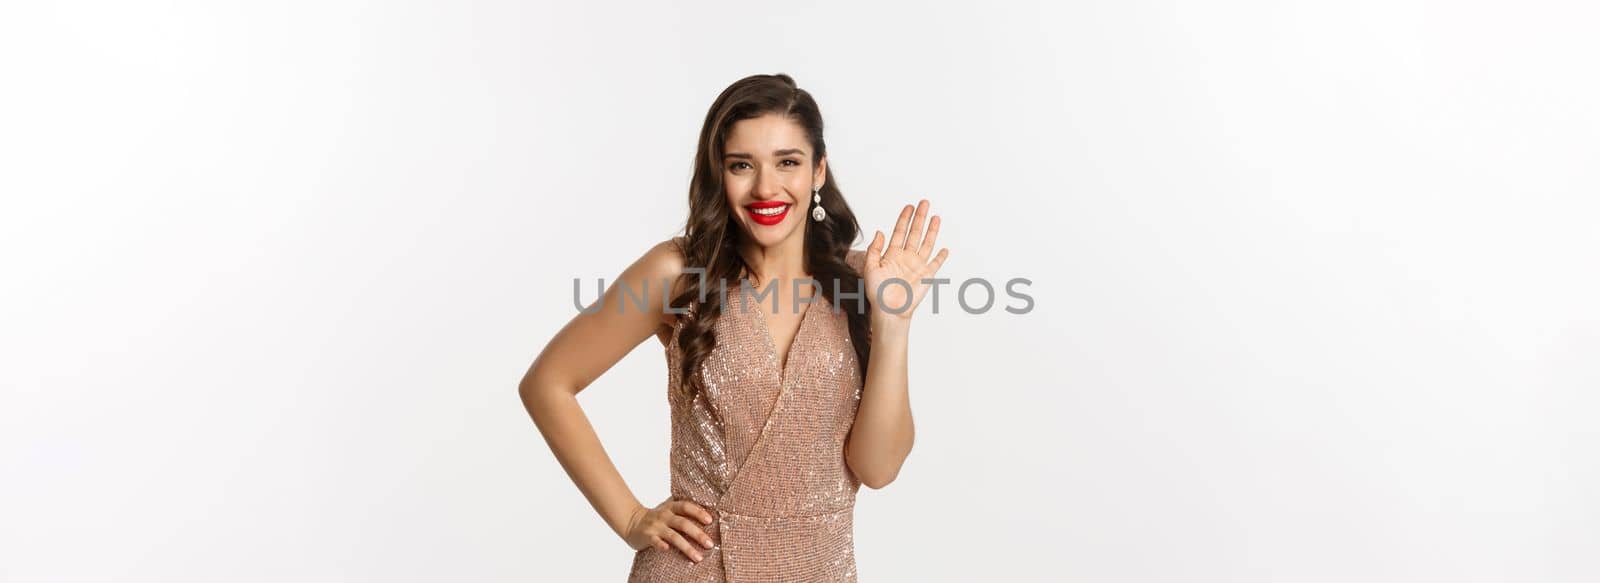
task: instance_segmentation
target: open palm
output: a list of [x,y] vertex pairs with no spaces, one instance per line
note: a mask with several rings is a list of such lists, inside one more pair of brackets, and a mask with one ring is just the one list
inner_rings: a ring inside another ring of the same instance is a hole
[[935,245],[940,226],[940,218],[936,215],[928,219],[929,201],[923,199],[915,208],[914,215],[912,205],[907,205],[902,209],[886,247],[882,231],[877,231],[867,250],[863,271],[867,294],[876,316],[909,319],[930,287],[922,280],[933,278],[948,256],[948,248],[942,248],[930,258]]

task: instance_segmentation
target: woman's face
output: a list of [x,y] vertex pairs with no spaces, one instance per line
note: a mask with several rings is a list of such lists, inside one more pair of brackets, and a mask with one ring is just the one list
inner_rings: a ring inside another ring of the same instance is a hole
[[791,238],[804,236],[804,226],[809,217],[813,187],[821,187],[826,173],[826,159],[813,161],[811,148],[804,129],[793,121],[776,113],[736,122],[730,129],[725,142],[722,166],[724,188],[735,219],[749,238],[758,245],[770,248]]

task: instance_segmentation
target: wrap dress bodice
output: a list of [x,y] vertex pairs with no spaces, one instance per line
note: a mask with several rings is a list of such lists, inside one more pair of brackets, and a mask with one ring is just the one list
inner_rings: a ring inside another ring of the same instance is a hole
[[716,545],[711,549],[697,546],[704,558],[695,564],[676,548],[647,547],[635,554],[628,583],[681,583],[856,582],[852,512],[860,483],[844,462],[844,443],[855,418],[863,381],[848,329],[847,314],[816,292],[801,307],[800,325],[784,359],[779,359],[766,319],[774,310],[770,296],[760,304],[737,289],[728,289],[715,327],[716,345],[699,367],[706,390],[688,398],[681,393],[680,363],[683,357],[676,342],[683,325],[677,323],[665,348],[669,373],[668,398],[671,412],[670,487],[672,499],[691,501],[706,508],[714,518],[711,525],[701,525]]

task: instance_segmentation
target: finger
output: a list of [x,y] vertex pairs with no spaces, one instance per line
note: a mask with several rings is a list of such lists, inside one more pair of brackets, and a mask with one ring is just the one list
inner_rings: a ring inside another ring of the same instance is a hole
[[948,249],[945,248],[940,250],[938,254],[933,259],[930,264],[930,269],[929,273],[930,275],[937,272],[941,268],[948,256]]
[[661,536],[667,540],[671,545],[681,551],[689,558],[697,563],[703,558],[699,551],[686,539],[677,531],[669,528]]
[[929,221],[928,230],[918,250],[918,255],[926,259],[935,247],[941,223],[941,219],[938,215],[934,215]]
[[913,209],[911,205],[907,205],[901,210],[887,246],[890,251],[901,249],[905,248],[905,237],[909,220]]
[[874,237],[866,252],[866,257],[869,261],[864,265],[875,265],[877,261],[881,258],[883,252],[884,238],[881,230],[877,230]]
[[663,538],[659,537],[655,537],[651,545],[650,546],[662,551],[668,551],[671,547]]
[[713,520],[711,513],[701,506],[695,503],[688,501],[682,501],[675,512],[698,519],[701,523],[709,525]]
[[713,544],[712,540],[701,528],[688,518],[681,516],[677,516],[672,519],[669,524],[687,538],[696,542],[707,549],[712,548]]
[[920,248],[923,234],[923,224],[927,215],[930,204],[928,200],[922,199],[918,204],[910,223],[910,230],[907,239],[905,249],[914,253]]

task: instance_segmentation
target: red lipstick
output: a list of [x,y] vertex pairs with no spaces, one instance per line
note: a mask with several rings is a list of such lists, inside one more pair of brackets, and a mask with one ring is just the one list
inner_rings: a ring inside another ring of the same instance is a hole
[[[778,201],[761,201],[744,206],[748,214],[756,224],[767,226],[776,225],[782,222],[793,205]],[[780,209],[774,214],[763,214],[759,211],[773,212],[769,209]]]

